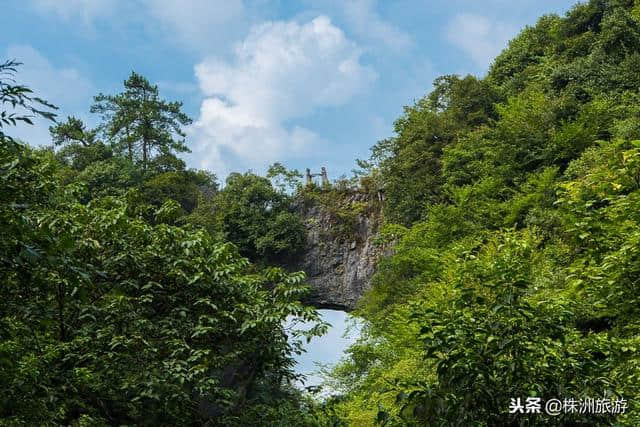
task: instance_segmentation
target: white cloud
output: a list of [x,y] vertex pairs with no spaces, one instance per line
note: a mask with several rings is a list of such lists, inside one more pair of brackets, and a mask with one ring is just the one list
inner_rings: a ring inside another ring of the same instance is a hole
[[376,43],[380,44],[396,49],[404,49],[412,44],[411,37],[405,32],[385,21],[380,17],[376,10],[376,4],[375,0],[349,0],[338,3],[349,22],[353,31],[361,37],[369,38]]
[[459,14],[447,25],[446,36],[448,40],[471,56],[474,62],[481,68],[486,68],[500,51],[506,47],[507,43],[517,32],[517,28],[511,25],[498,22],[493,22],[483,16],[471,14]]
[[[91,97],[96,91],[90,81],[81,74],[77,69],[69,67],[57,67],[53,64],[39,52],[29,45],[13,45],[6,48],[5,59],[13,59],[23,63],[18,69],[16,81],[32,89],[35,95],[48,101],[59,107],[57,113],[60,119],[65,119],[66,115],[79,115],[78,113],[88,110]],[[50,143],[48,128],[52,123],[43,119],[36,118],[34,126],[22,124],[8,132],[10,135],[20,138],[33,145],[41,145]]]
[[203,167],[224,175],[232,165],[236,170],[244,167],[261,168],[273,161],[305,155],[311,145],[322,146],[322,140],[314,132],[303,127],[290,125],[290,120],[303,117],[320,108],[344,104],[376,78],[376,74],[371,68],[360,63],[360,49],[323,15],[303,24],[292,22],[270,22],[254,27],[244,41],[236,46],[233,61],[225,62],[215,58],[206,60],[196,66],[195,71],[202,91],[206,98],[202,103],[199,117],[190,130],[195,141],[194,158]]

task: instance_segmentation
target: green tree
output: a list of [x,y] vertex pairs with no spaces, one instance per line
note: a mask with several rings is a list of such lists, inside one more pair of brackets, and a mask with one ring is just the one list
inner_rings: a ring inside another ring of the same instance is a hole
[[[37,116],[55,121],[56,114],[51,111],[58,109],[54,105],[43,99],[33,95],[33,91],[24,85],[16,84],[14,78],[18,67],[22,64],[14,60],[8,60],[0,65],[0,103],[4,108],[9,104],[13,110],[9,111],[3,109],[0,113],[0,140],[11,139],[4,131],[5,126],[14,126],[19,123],[33,124],[32,119]],[[16,107],[27,112],[26,114],[13,111]]]
[[225,187],[220,191],[216,199],[216,208],[225,237],[238,245],[242,254],[254,260],[260,259],[284,261],[298,253],[304,242],[305,230],[300,218],[291,212],[291,201],[287,195],[274,189],[268,179],[249,173],[242,174],[233,173],[227,178]]
[[404,114],[394,122],[395,136],[378,142],[372,149],[371,163],[379,168],[382,176],[382,184],[385,194],[385,213],[390,221],[408,225],[424,217],[426,204],[438,202],[443,199],[442,187],[444,183],[442,172],[442,160],[443,150],[455,142],[460,135],[487,123],[497,116],[493,105],[499,99],[491,85],[472,76],[461,78],[452,74],[435,79],[433,91],[412,106],[405,107]]
[[53,140],[54,146],[67,145],[80,145],[84,147],[88,147],[96,142],[97,130],[87,130],[85,125],[80,119],[70,116],[65,123],[58,123],[57,125],[50,127],[50,132]]
[[[300,299],[307,291],[303,273],[288,273],[278,268],[258,268],[239,255],[234,244],[216,241],[205,230],[173,226],[179,206],[174,199],[184,181],[215,193],[215,176],[199,171],[168,171],[156,176],[168,178],[168,185],[155,185],[167,200],[160,206],[147,206],[138,192],[129,188],[138,185],[140,172],[126,157],[93,158],[85,151],[100,145],[78,120],[72,118],[51,130],[55,141],[76,152],[56,153],[48,149],[31,149],[2,134],[0,153],[0,281],[0,425],[288,425],[319,426],[324,413],[290,386],[295,379],[293,355],[302,352],[302,339],[321,334],[326,329],[314,309],[301,305]],[[284,321],[311,322],[312,328],[293,337],[285,334]],[[33,99],[26,88],[13,92],[16,107],[26,107]],[[4,126],[31,121],[29,117],[6,112]],[[180,174],[176,189],[172,174]]]
[[179,203],[181,207],[186,213],[190,213],[196,207],[198,196],[198,188],[187,173],[181,172],[165,172],[156,175],[144,182],[142,189],[145,199],[148,203],[160,207],[168,198]]
[[[46,151],[33,152],[18,145],[0,145],[0,226],[8,235],[0,244],[0,279],[3,296],[0,303],[0,421],[9,425],[41,423],[98,425],[119,424],[165,424],[200,425],[207,423],[241,425],[261,423],[255,406],[278,407],[280,398],[294,410],[293,396],[282,388],[295,379],[292,355],[301,351],[300,340],[287,338],[282,326],[287,318],[317,323],[308,336],[321,333],[325,328],[312,308],[304,307],[298,300],[306,291],[303,273],[288,274],[276,267],[258,271],[228,243],[215,243],[206,232],[159,224],[150,226],[139,214],[145,210],[130,193],[124,198],[101,198],[82,206],[56,179],[53,157]],[[171,201],[155,212],[158,217],[177,207]]]
[[266,177],[274,181],[274,185],[283,193],[296,191],[300,189],[302,185],[302,174],[296,169],[289,170],[285,166],[278,162],[277,162],[269,166]]
[[[379,263],[370,289],[356,311],[365,321],[364,335],[328,378],[343,394],[332,402],[333,410],[350,425],[473,425],[477,426],[510,425],[638,425],[640,318],[637,283],[640,266],[639,205],[640,195],[640,130],[637,107],[640,54],[638,0],[590,0],[576,5],[563,17],[548,15],[523,30],[494,61],[486,77],[479,79],[440,77],[432,93],[408,109],[396,123],[396,135],[375,145],[369,171],[379,170],[385,193],[384,241],[395,243],[393,254]],[[577,398],[593,396],[628,399],[627,413],[598,417],[567,413],[556,416],[519,417],[508,413],[510,398]]]
[[82,171],[93,163],[109,159],[113,156],[112,149],[97,139],[97,130],[89,130],[81,120],[74,117],[68,117],[66,122],[62,122],[50,127],[49,129],[55,147],[60,147],[57,152],[57,156],[65,163],[77,171]]
[[151,162],[156,155],[166,156],[189,151],[183,138],[185,134],[182,127],[191,123],[191,119],[181,111],[182,103],[178,102],[168,102],[160,98],[157,86],[151,85],[146,78],[132,71],[130,76],[124,83],[125,91],[116,95],[99,94],[94,98],[95,102],[90,111],[102,115],[104,121],[101,128],[108,140],[112,141],[116,150],[125,153],[131,161],[136,160],[140,161],[145,169],[149,167]]
[[[436,375],[434,382],[412,383],[408,381],[398,387],[399,399],[402,403],[400,414],[407,414],[431,425],[520,425],[520,414],[509,414],[508,408],[511,398],[540,397],[545,400],[564,395],[587,398],[594,394],[611,396],[622,387],[609,381],[614,366],[607,361],[594,365],[592,353],[614,348],[615,343],[603,337],[581,338],[580,332],[572,323],[573,311],[572,302],[557,297],[553,302],[531,302],[526,296],[539,272],[535,257],[536,236],[506,234],[486,245],[478,256],[459,263],[460,268],[452,287],[453,298],[447,305],[439,308],[428,303],[426,308],[416,307],[412,318],[421,325],[420,336],[425,348],[424,357],[433,364]],[[563,414],[558,418],[543,421],[548,425],[562,425],[592,422],[592,415]]]

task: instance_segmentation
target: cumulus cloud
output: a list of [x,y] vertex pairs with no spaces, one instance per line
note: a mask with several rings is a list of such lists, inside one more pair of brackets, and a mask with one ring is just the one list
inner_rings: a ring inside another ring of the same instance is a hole
[[[13,45],[8,47],[5,53],[5,59],[14,59],[24,64],[18,68],[17,81],[32,89],[35,95],[47,100],[60,108],[57,112],[62,119],[67,115],[78,115],[78,112],[85,111],[95,90],[91,82],[76,69],[72,67],[56,67],[38,51],[29,45]],[[36,119],[34,127],[21,123],[15,130],[11,130],[10,134],[34,145],[48,144],[50,141],[48,127],[52,123],[41,119]]]
[[453,18],[448,25],[446,31],[446,36],[449,41],[467,53],[480,68],[486,68],[497,54],[506,46],[508,41],[516,34],[517,30],[514,26],[498,22],[493,22],[483,16],[471,14],[459,14]]
[[346,38],[345,34],[323,15],[308,22],[268,22],[254,27],[243,41],[236,46],[232,60],[227,62],[214,58],[207,59],[195,67],[195,72],[205,98],[201,105],[199,117],[190,130],[195,143],[194,158],[204,167],[225,175],[231,165],[236,169],[244,167],[260,168],[275,160],[304,156],[312,145],[322,146],[322,141],[316,133],[301,126],[290,126],[290,120],[303,117],[315,110],[345,103],[371,83],[377,77],[373,70],[360,62],[361,51],[356,44]]

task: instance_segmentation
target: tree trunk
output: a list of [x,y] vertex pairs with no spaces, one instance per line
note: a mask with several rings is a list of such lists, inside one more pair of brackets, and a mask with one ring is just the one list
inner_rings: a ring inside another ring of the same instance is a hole
[[146,171],[147,165],[147,141],[145,140],[143,140],[143,169],[145,169]]
[[126,131],[127,144],[128,152],[128,156],[131,163],[133,162],[133,141],[131,140],[130,129],[129,131],[129,127],[127,124]]

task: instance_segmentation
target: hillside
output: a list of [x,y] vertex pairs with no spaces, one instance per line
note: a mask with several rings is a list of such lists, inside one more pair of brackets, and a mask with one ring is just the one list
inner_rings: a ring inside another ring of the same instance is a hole
[[341,191],[335,187],[328,189],[308,188],[299,190],[296,213],[301,216],[305,225],[305,243],[296,260],[289,268],[294,271],[304,271],[311,291],[303,300],[317,308],[335,309],[346,311],[352,311],[360,299],[371,287],[371,280],[379,261],[391,252],[391,244],[380,240],[379,229],[382,221],[381,212],[382,206],[376,195],[368,193],[362,189],[345,189]]
[[[356,313],[369,322],[360,341],[352,347],[346,360],[333,371],[333,384],[343,393],[335,402],[336,411],[349,425],[366,426],[379,422],[388,425],[639,425],[640,317],[637,283],[640,271],[639,217],[640,183],[640,117],[638,113],[640,46],[640,6],[633,1],[593,1],[575,6],[565,17],[543,16],[535,26],[525,28],[493,62],[486,77],[444,76],[436,80],[434,90],[414,104],[395,123],[395,135],[374,145],[368,167],[385,188],[385,233],[398,239],[393,255],[383,260]],[[593,415],[562,411],[556,418],[509,412],[515,399],[537,398],[548,400],[601,398],[628,405],[624,414]]]

